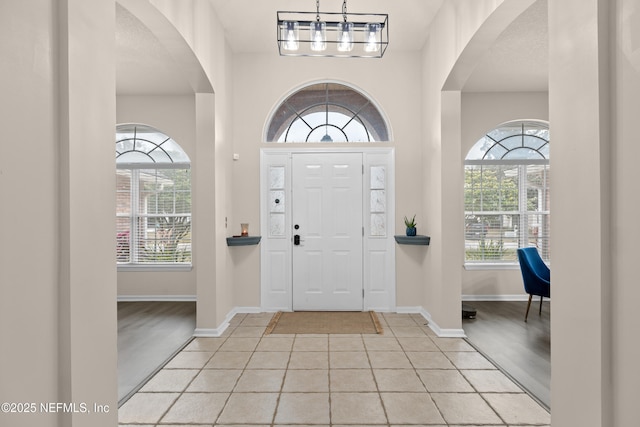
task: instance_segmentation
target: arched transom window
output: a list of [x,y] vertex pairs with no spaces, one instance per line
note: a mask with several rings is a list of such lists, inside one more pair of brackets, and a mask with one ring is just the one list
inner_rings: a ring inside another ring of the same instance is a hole
[[465,160],[465,263],[517,263],[516,249],[520,247],[536,246],[544,260],[549,261],[550,219],[549,152],[549,131],[547,123],[534,121],[515,121],[506,123],[487,133],[469,151]]
[[146,163],[169,164],[190,164],[189,157],[175,141],[163,133],[149,126],[138,124],[124,124],[117,126],[116,133],[116,161],[118,165],[125,164],[142,164]]
[[116,132],[116,172],[117,204],[116,219],[117,223],[116,256],[119,267],[128,266],[191,265],[191,180],[189,157],[175,141],[163,133],[151,127],[138,124],[117,125]]
[[371,100],[356,90],[338,83],[317,83],[305,87],[294,93],[278,106],[271,118],[267,129],[266,142],[320,142],[324,143],[341,142],[376,142],[389,140],[388,126],[381,113]]

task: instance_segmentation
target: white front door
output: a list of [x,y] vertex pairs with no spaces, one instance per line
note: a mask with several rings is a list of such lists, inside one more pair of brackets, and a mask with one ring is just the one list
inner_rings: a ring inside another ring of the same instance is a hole
[[311,154],[294,154],[292,160],[292,233],[294,237],[292,258],[293,310],[363,310],[363,247],[362,192],[363,162],[361,153],[315,153]]

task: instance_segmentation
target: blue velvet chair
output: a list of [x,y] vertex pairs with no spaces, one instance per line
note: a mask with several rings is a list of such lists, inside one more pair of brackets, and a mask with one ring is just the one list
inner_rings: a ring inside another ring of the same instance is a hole
[[539,314],[541,314],[542,302],[544,297],[550,298],[550,270],[544,262],[535,247],[528,247],[524,248],[518,248],[517,253],[523,279],[525,291],[529,294],[529,298],[525,318],[526,323],[533,295],[540,296],[540,305]]

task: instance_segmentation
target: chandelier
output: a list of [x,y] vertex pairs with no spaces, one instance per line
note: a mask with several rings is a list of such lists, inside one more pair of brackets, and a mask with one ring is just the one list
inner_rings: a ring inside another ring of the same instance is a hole
[[381,58],[384,54],[388,45],[388,14],[360,13],[347,13],[347,1],[343,0],[342,12],[320,12],[319,0],[316,0],[316,12],[301,12],[277,11],[277,40],[280,56],[352,57],[362,57]]

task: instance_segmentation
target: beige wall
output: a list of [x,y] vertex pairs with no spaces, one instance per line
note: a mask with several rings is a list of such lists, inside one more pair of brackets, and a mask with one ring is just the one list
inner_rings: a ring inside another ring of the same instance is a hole
[[[232,109],[232,55],[224,36],[224,30],[208,1],[182,0],[178,8],[174,0],[152,0],[152,4],[159,9],[180,33],[198,59],[215,93],[199,93],[195,87],[196,154],[192,165],[195,176],[193,202],[194,216],[194,265],[196,273],[197,309],[197,323],[198,333],[213,333],[216,328],[223,325],[225,318],[237,304],[233,301],[234,283],[231,253],[226,245],[226,236],[233,234],[227,228],[227,218],[231,216],[233,207],[232,198],[232,164],[233,130],[231,125]],[[195,224],[196,218],[204,218],[201,224]]]
[[[552,365],[555,373],[552,377],[552,407],[561,409],[552,413],[553,425],[563,425],[569,422],[587,426],[628,426],[637,422],[637,388],[640,372],[637,362],[640,351],[634,336],[640,326],[633,304],[640,295],[634,279],[639,231],[635,224],[640,201],[632,175],[639,152],[635,136],[635,119],[640,107],[640,65],[637,46],[640,38],[633,28],[637,28],[640,11],[637,1],[619,0],[613,2],[603,1],[550,3],[550,118],[554,137],[576,142],[554,150],[554,162],[571,171],[571,179],[553,178],[555,219],[552,225],[554,261],[554,282],[563,284],[554,292],[552,327]],[[574,207],[587,200],[594,210],[583,210],[576,216]]]
[[[149,125],[161,131],[176,141],[192,160],[196,157],[196,136],[195,99],[193,95],[177,96],[125,96],[119,95],[116,100],[116,120],[118,124],[129,123],[137,123]],[[195,298],[196,292],[196,275],[194,270],[186,272],[180,271],[128,271],[124,270],[118,272],[118,296],[161,296],[165,297],[176,296],[190,296]]]
[[614,385],[611,396],[614,427],[631,426],[637,421],[638,387],[640,383],[640,346],[635,338],[640,330],[640,318],[637,313],[637,303],[640,299],[640,289],[637,278],[637,261],[639,253],[640,229],[637,224],[640,207],[640,193],[637,189],[637,161],[640,157],[640,146],[637,141],[637,120],[640,109],[640,36],[637,31],[640,26],[640,5],[635,0],[617,0],[615,6],[613,20],[615,24],[610,33],[613,39],[613,61],[615,65],[612,77],[612,138],[615,142],[611,152],[612,159],[611,194],[611,225],[605,232],[611,232],[611,282],[603,281],[602,286],[611,288],[611,332],[607,332],[608,338],[605,346],[611,346],[612,381]]
[[[310,64],[297,58],[289,58],[236,55],[233,62],[236,72],[234,90],[237,95],[234,99],[235,134],[233,151],[241,155],[240,161],[234,162],[224,173],[233,172],[235,179],[223,179],[234,184],[233,191],[227,192],[225,212],[229,213],[232,206],[238,214],[228,217],[227,235],[235,234],[241,222],[249,221],[252,233],[259,233],[258,178],[258,159],[257,151],[262,144],[263,127],[272,108],[294,89],[311,81],[321,80],[326,74],[319,71],[326,60],[317,58]],[[404,231],[400,220],[405,215],[417,214],[421,233],[429,234],[427,219],[421,214],[415,194],[422,188],[423,182],[410,179],[421,168],[415,155],[421,137],[416,119],[405,113],[412,101],[416,112],[420,108],[413,88],[421,86],[418,67],[411,55],[402,55],[404,59],[387,57],[364,72],[351,61],[341,60],[350,67],[338,67],[330,73],[332,79],[356,83],[357,87],[372,95],[389,117],[394,132],[398,171],[397,232]],[[485,132],[487,128],[513,117],[547,117],[544,94],[472,94],[463,95],[462,154],[467,151],[466,145],[480,132]],[[230,306],[259,307],[259,248],[239,248],[223,249],[228,254],[227,263],[234,276],[233,292],[236,296]],[[194,287],[193,273],[178,273],[149,275],[141,273],[119,273],[119,295],[189,295]],[[419,250],[399,246],[397,250],[398,292],[398,306],[415,306],[415,301],[424,299],[424,288],[421,283],[421,272],[429,249]],[[136,117],[146,117],[159,123],[185,123],[192,110],[188,108],[171,118],[171,103],[153,102],[154,97],[118,97],[118,122],[132,121]],[[511,272],[483,273],[476,278],[477,273],[462,271],[463,294],[495,295],[504,293],[515,294],[521,292],[518,277]],[[405,76],[396,83],[380,85],[378,81],[388,81],[394,69]],[[495,277],[496,286],[474,289],[475,284]],[[375,92],[383,89],[390,101],[382,102],[376,98]],[[255,79],[255,69],[271,70],[265,78]],[[518,102],[519,96],[528,96],[529,103]],[[491,109],[478,106],[484,102],[491,102]],[[264,85],[265,79],[276,84]],[[254,193],[255,198],[245,196]],[[514,111],[522,114],[513,116]]]
[[[488,132],[504,122],[523,119],[548,120],[548,94],[544,92],[512,92],[508,93],[462,93],[462,143],[461,154],[463,159],[475,143]],[[492,298],[496,296],[507,298],[513,298],[519,295],[526,297],[523,287],[521,275],[519,269],[502,269],[482,270],[462,269],[462,292],[463,298]]]
[[[554,146],[552,166],[570,171],[571,176],[551,174],[553,217],[551,228],[553,261],[552,336],[552,408],[552,422],[556,425],[576,424],[586,426],[612,425],[611,341],[612,326],[610,308],[609,202],[610,170],[608,155],[612,147],[609,137],[610,123],[608,98],[611,90],[604,52],[608,49],[608,19],[609,5],[599,1],[585,2],[570,0],[561,3],[549,2],[550,71],[549,78],[550,112],[550,130],[555,141],[564,142]],[[586,202],[595,208],[578,211],[574,208]],[[577,377],[582,385],[578,388]]]
[[[113,2],[0,2],[0,78],[5,84],[0,113],[7,122],[0,160],[0,194],[13,203],[0,206],[1,222],[6,225],[0,247],[0,336],[7,350],[0,355],[0,399],[4,401],[93,401],[112,406],[107,415],[55,417],[41,414],[28,417],[0,414],[0,424],[16,426],[111,426],[116,424],[116,272],[112,261],[114,226],[96,230],[95,223],[113,224],[114,200],[95,197],[113,192],[113,130],[116,110],[113,43],[114,21]],[[252,306],[259,302],[258,255],[230,252],[223,240],[242,219],[258,225],[257,161],[263,126],[269,111],[287,92],[308,81],[332,78],[353,83],[377,100],[392,124],[397,155],[398,176],[397,215],[415,212],[433,241],[423,258],[398,252],[398,305],[423,305],[444,328],[458,329],[461,288],[461,228],[455,223],[461,200],[450,199],[447,190],[460,191],[463,127],[459,126],[466,101],[457,93],[440,93],[452,69],[460,67],[472,35],[499,4],[520,5],[520,0],[448,2],[439,17],[421,59],[409,54],[390,55],[375,64],[348,61],[349,67],[332,67],[337,62],[292,60],[276,57],[231,56],[218,25],[206,2],[186,1],[178,13],[168,0],[157,1],[197,50],[217,94],[196,95],[196,129],[196,157],[215,162],[215,170],[198,182],[214,194],[214,200],[197,208],[212,215],[211,239],[204,237],[202,256],[213,261],[195,287],[208,312],[199,314],[199,325],[215,329],[234,306]],[[637,385],[640,381],[640,352],[635,338],[640,327],[635,305],[640,298],[635,269],[640,234],[636,223],[640,202],[633,175],[639,155],[635,124],[640,105],[640,70],[637,33],[639,10],[636,0],[568,0],[550,3],[550,69],[549,115],[554,143],[552,166],[570,171],[573,179],[554,178],[553,274],[555,284],[552,325],[552,421],[554,426],[625,427],[637,422]],[[575,215],[575,207],[587,201],[597,208]],[[256,70],[273,69],[268,78],[255,78]],[[240,161],[233,163],[231,153],[240,152]],[[205,119],[214,113],[215,127]]]
[[113,238],[115,234],[115,198],[103,196],[115,193],[113,145],[113,131],[115,127],[115,49],[113,42],[115,27],[115,12],[112,1],[104,0],[90,4],[74,0],[58,2],[59,80],[59,92],[60,148],[58,160],[60,185],[58,194],[60,219],[59,276],[59,371],[60,377],[58,402],[93,402],[110,407],[109,413],[94,413],[90,419],[81,413],[65,413],[60,416],[62,424],[78,426],[112,426],[118,417],[115,410],[117,375],[116,271],[113,261]]
[[[638,52],[640,37],[634,30],[639,25],[640,7],[636,0],[549,2],[550,43],[550,116],[553,138],[567,143],[554,146],[553,164],[571,172],[571,177],[552,175],[554,213],[552,246],[554,287],[552,327],[552,421],[554,425],[612,426],[619,427],[637,424],[637,385],[640,379],[638,360],[640,349],[635,338],[640,325],[634,305],[640,296],[635,270],[640,234],[635,224],[640,203],[633,176],[639,151],[636,139],[636,119],[640,106],[640,64]],[[586,202],[595,209],[582,209],[577,216],[575,207]]]
[[[241,156],[233,165],[233,215],[229,217],[229,234],[238,234],[241,221],[250,223],[251,232],[256,234],[260,231],[259,156],[261,147],[277,147],[277,144],[263,144],[264,127],[272,110],[296,89],[309,83],[328,79],[351,85],[370,96],[378,105],[389,120],[393,137],[391,146],[395,147],[396,169],[396,216],[401,219],[404,215],[411,216],[415,213],[420,233],[428,233],[418,198],[422,188],[420,156],[421,150],[420,100],[421,66],[418,56],[408,53],[389,53],[381,60],[360,60],[333,58],[300,58],[280,57],[275,54],[239,55],[234,56],[234,152]],[[232,260],[234,266],[235,306],[260,307],[260,261],[258,248],[233,248]],[[397,250],[397,306],[413,306],[423,297],[420,282],[421,265],[425,251],[405,254],[403,250]],[[404,225],[398,219],[395,232],[404,232]]]
[[0,414],[0,425],[23,426],[112,426],[117,423],[116,272],[113,263],[113,249],[115,199],[102,197],[114,191],[113,129],[115,124],[115,50],[113,41],[115,14],[113,1],[88,2],[71,1],[37,1],[3,2],[0,8],[0,80],[4,83],[0,110],[5,130],[0,166],[1,219],[5,226],[0,247],[0,336],[3,342],[0,366],[0,401],[5,402],[94,402],[111,407],[107,414],[49,414],[38,411],[34,414]]
[[[3,201],[0,205],[0,220],[5,224],[0,245],[0,335],[3,350],[0,354],[0,400],[5,401],[55,401],[58,397],[58,251],[60,240],[57,232],[59,220],[58,207],[58,168],[57,159],[59,147],[57,111],[53,107],[59,101],[56,87],[58,46],[53,37],[57,10],[55,2],[26,2],[0,5],[0,55],[3,59],[0,67],[3,95],[0,101],[0,112],[5,128],[5,140],[1,143],[3,153],[0,157],[0,193]],[[56,420],[39,414],[30,419],[17,415],[0,414],[0,425],[29,426],[35,423],[44,426],[56,426]],[[33,64],[37,52],[38,64]],[[28,158],[30,167],[24,163]],[[25,50],[25,40],[29,41]]]
[[[425,184],[421,197],[426,224],[432,235],[431,244],[422,268],[418,285],[425,291],[421,303],[431,315],[436,324],[443,329],[461,331],[460,301],[462,292],[463,238],[463,221],[462,108],[461,90],[477,61],[504,28],[515,18],[519,9],[524,10],[527,2],[518,2],[514,8],[499,9],[503,2],[486,0],[470,3],[457,1],[445,2],[433,23],[422,54],[422,162],[422,177]],[[482,26],[490,15],[493,25],[488,30]],[[482,34],[474,44],[474,36],[479,30]],[[492,15],[497,9],[502,11],[499,18]]]
[[463,159],[476,142],[488,132],[504,122],[515,120],[529,119],[549,121],[548,92],[498,92],[488,93],[464,92],[462,96],[462,153]]

